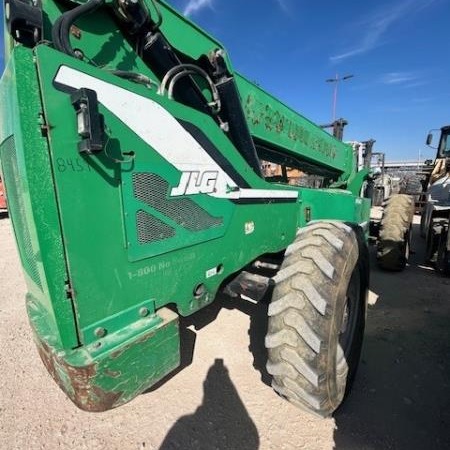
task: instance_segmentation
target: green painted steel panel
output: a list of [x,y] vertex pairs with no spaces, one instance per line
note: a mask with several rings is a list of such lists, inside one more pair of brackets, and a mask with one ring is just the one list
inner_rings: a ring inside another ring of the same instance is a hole
[[[369,202],[358,197],[365,174],[357,174],[354,151],[234,72],[228,59],[229,70],[236,78],[252,137],[290,155],[332,170],[337,174],[336,189],[307,189],[268,182],[254,172],[213,117],[158,94],[156,90],[112,75],[111,69],[135,71],[159,81],[118,28],[110,13],[101,9],[92,17],[85,17],[75,23],[81,32],[71,35],[72,44],[84,53],[84,61],[62,54],[44,42],[30,50],[20,46],[8,50],[8,65],[0,84],[0,156],[15,232],[28,285],[27,308],[40,354],[49,371],[76,404],[87,410],[102,410],[124,403],[179,365],[179,339],[177,315],[164,307],[172,304],[180,315],[187,316],[212,303],[222,282],[265,253],[281,252],[293,241],[298,230],[310,220],[333,219],[362,224],[368,221]],[[106,140],[102,152],[92,155],[78,153],[80,138],[76,113],[71,101],[71,91],[82,87],[97,90],[99,111],[104,119]],[[162,31],[177,51],[194,61],[221,47],[219,43],[163,3]],[[50,37],[51,26],[63,9],[51,0],[43,2],[46,16],[44,36]],[[174,139],[173,133],[184,133],[182,141]]]
[[31,51],[22,47],[17,47],[9,60],[0,84],[1,115],[0,138],[3,142],[1,151],[2,165],[2,177],[4,181],[7,195],[11,197],[9,207],[20,255],[25,271],[28,290],[37,300],[36,306],[45,311],[55,344],[69,348],[78,346],[78,336],[72,303],[67,297],[66,284],[68,280],[56,201],[53,176],[50,164],[47,139],[43,137],[39,115],[42,111],[37,75]]

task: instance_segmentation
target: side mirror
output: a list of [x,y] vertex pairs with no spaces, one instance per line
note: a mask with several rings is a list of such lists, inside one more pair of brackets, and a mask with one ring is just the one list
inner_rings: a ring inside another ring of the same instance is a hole
[[433,134],[431,133],[429,133],[426,140],[426,145],[429,146],[430,146],[433,140]]

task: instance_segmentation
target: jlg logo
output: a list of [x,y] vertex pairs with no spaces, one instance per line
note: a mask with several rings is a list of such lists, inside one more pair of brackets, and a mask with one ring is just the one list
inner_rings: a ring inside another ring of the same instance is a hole
[[203,193],[204,194],[214,193],[216,190],[216,186],[219,174],[218,171],[206,171],[201,173],[200,171],[190,171],[186,172],[183,172],[178,186],[172,189],[171,196],[179,196]]

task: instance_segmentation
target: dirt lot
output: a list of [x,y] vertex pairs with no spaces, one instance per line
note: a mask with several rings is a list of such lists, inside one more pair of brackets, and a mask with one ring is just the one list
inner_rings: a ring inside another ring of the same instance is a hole
[[25,287],[8,219],[1,219],[0,227],[0,447],[6,449],[184,449],[343,449],[450,449],[450,280],[439,277],[423,264],[422,241],[416,236],[417,247],[409,268],[403,274],[387,274],[373,268],[369,315],[362,363],[351,396],[333,419],[321,420],[298,410],[275,395],[267,385],[268,377],[264,370],[263,340],[267,305],[222,298],[209,310],[201,312],[185,324],[183,354],[184,369],[151,391],[120,408],[106,413],[91,414],[80,411],[68,400],[49,377],[40,361],[32,341],[24,306]]

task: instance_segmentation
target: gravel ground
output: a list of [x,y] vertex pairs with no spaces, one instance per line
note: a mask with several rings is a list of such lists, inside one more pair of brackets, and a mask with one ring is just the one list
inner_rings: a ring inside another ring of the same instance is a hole
[[183,323],[183,370],[125,406],[105,413],[86,413],[79,410],[69,401],[50,378],[39,359],[33,343],[24,305],[25,286],[19,263],[9,219],[0,219],[0,449],[163,449],[308,449],[450,449],[450,391],[448,374],[450,370],[450,279],[441,278],[422,264],[423,252],[421,239],[416,235],[417,249],[407,270],[400,274],[384,273],[373,267],[368,323],[362,361],[352,394],[333,419],[321,420],[298,410],[275,395],[269,386],[264,367],[263,337],[265,333],[267,305],[220,297],[212,307]]

